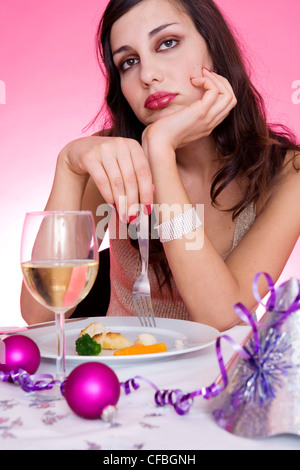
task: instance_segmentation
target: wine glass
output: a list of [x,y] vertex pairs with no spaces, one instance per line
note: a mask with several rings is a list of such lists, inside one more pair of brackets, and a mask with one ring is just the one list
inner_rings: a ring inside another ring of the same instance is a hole
[[25,285],[33,297],[42,305],[55,313],[57,337],[56,380],[62,382],[65,378],[65,344],[64,321],[65,313],[77,305],[89,292],[96,278],[99,260],[98,255],[98,249],[93,218],[90,211],[45,211],[43,212],[30,212],[26,214],[23,228],[21,246],[21,266]]

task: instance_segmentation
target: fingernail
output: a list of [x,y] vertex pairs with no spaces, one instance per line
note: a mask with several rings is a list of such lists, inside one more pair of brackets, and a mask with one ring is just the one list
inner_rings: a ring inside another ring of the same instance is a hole
[[211,73],[213,72],[209,69],[205,67],[202,68],[210,73]]
[[132,215],[130,216],[129,216],[128,220],[129,224],[131,224],[135,223],[136,219],[137,219],[136,215]]
[[145,215],[149,215],[148,216],[151,214],[152,208],[151,204],[148,204],[144,206],[144,211]]

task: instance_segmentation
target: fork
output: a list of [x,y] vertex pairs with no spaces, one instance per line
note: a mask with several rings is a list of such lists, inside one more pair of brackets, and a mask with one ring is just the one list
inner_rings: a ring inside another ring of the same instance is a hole
[[148,216],[144,214],[142,208],[136,225],[137,234],[142,264],[142,270],[133,287],[132,296],[135,309],[140,322],[142,326],[156,327],[155,319],[152,307],[150,292],[150,285],[148,275],[149,245],[149,223]]

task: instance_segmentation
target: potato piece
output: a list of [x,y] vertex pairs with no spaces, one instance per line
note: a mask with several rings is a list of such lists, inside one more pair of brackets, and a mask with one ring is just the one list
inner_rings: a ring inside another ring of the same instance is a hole
[[93,337],[94,335],[103,333],[105,334],[109,332],[110,330],[105,327],[101,322],[97,321],[93,322],[86,327],[80,332],[80,336],[82,336],[85,334],[89,334],[89,336]]
[[141,333],[137,339],[134,344],[139,345],[144,345],[146,346],[156,344],[157,342],[156,338],[152,335],[148,333]]
[[113,350],[117,350],[123,348],[128,347],[132,345],[132,342],[122,335],[123,334],[113,332],[109,332],[106,334],[101,333],[93,336],[93,338],[97,343],[101,345],[103,349]]

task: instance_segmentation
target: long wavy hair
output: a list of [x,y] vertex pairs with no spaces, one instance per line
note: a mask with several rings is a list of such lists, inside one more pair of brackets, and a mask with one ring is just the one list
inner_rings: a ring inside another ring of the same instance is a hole
[[[213,130],[213,136],[222,168],[215,174],[211,187],[211,200],[213,205],[218,206],[217,197],[237,176],[243,176],[247,181],[246,188],[239,201],[230,209],[233,219],[252,202],[256,203],[259,198],[267,192],[282,170],[287,150],[300,150],[291,131],[283,126],[271,126],[267,122],[263,99],[250,80],[240,47],[231,28],[216,5],[212,0],[173,0],[179,7],[188,13],[199,33],[205,41],[213,64],[213,70],[228,79],[237,99],[237,105],[224,120]],[[111,0],[108,5],[100,22],[96,37],[98,59],[107,79],[106,98],[106,110],[108,114],[108,124],[110,135],[132,138],[140,141],[144,126],[136,117],[122,94],[119,73],[113,61],[110,44],[110,35],[113,24],[127,12],[143,0]],[[162,248],[152,242],[152,250],[156,253],[155,260]],[[163,256],[159,260],[164,263]]]

